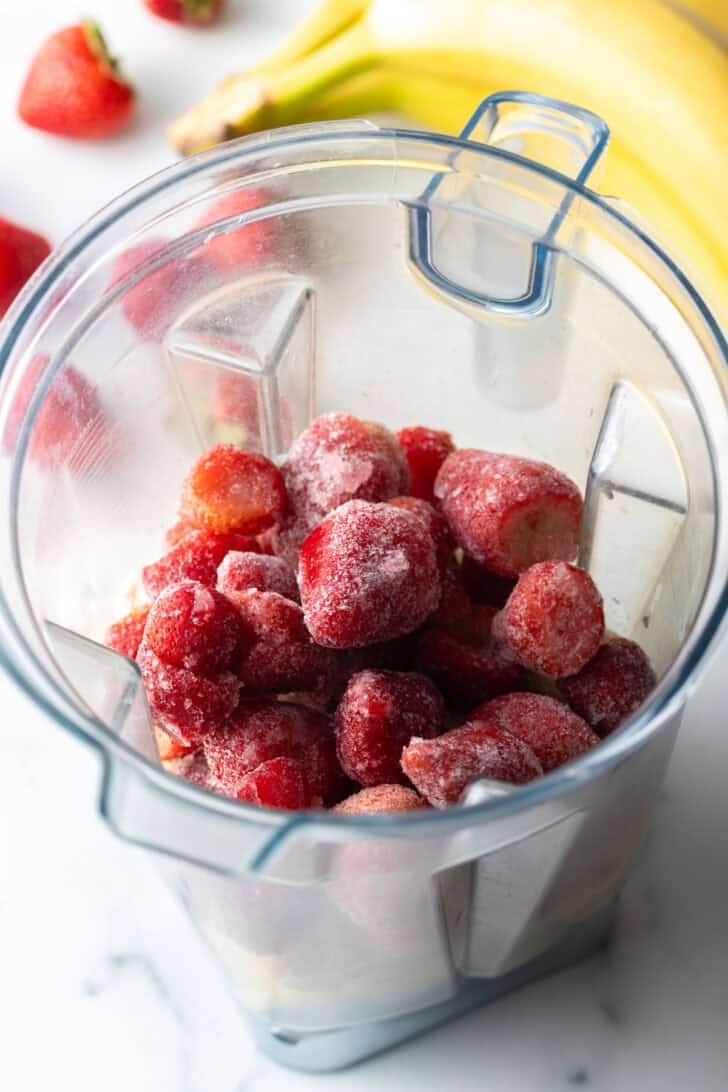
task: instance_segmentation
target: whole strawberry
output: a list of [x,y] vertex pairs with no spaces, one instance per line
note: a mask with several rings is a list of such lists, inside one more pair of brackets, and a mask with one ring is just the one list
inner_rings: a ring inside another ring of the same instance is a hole
[[133,89],[120,75],[117,62],[109,53],[99,28],[93,22],[84,22],[53,34],[42,45],[32,62],[20,94],[18,109],[20,116],[28,125],[57,135],[79,139],[98,139],[116,133],[128,123],[133,111],[135,98]]
[[224,6],[225,0],[144,0],[145,5],[149,11],[161,18],[186,25],[193,26],[201,26],[210,24],[218,18]]
[[16,295],[35,270],[52,250],[45,238],[0,217],[0,319],[4,315]]

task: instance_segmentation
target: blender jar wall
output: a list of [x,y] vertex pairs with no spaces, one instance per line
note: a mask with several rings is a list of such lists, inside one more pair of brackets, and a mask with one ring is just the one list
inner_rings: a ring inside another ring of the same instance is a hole
[[[512,159],[422,136],[324,129],[214,153],[178,169],[89,233],[89,241],[60,255],[60,279],[33,305],[27,293],[1,405],[4,434],[35,355],[49,356],[5,459],[8,550],[19,566],[6,575],[24,638],[49,672],[53,671],[46,621],[97,640],[108,622],[123,610],[140,565],[157,557],[183,475],[201,446],[230,437],[280,455],[290,435],[321,411],[345,410],[395,426],[424,423],[451,430],[460,446],[484,446],[549,459],[571,474],[588,493],[584,557],[605,594],[609,624],[643,643],[668,681],[636,723],[586,760],[492,806],[379,826],[303,815],[290,822],[208,797],[128,757],[112,738],[121,723],[101,707],[88,682],[94,667],[75,668],[66,653],[62,667],[81,695],[75,720],[102,742],[111,766],[103,802],[108,816],[123,835],[211,867],[186,866],[189,903],[238,982],[240,996],[269,1022],[303,1033],[374,1020],[463,996],[462,977],[498,978],[563,942],[610,905],[642,832],[674,738],[676,701],[666,704],[695,662],[689,639],[696,615],[724,594],[725,529],[715,521],[722,480],[714,450],[727,448],[723,360],[702,315],[672,272],[618,220],[573,191],[565,234],[553,240],[553,306],[529,319],[487,314],[412,277],[408,235],[409,212],[438,173],[451,172],[455,191],[441,196],[452,232],[438,235],[454,276],[517,281],[527,267],[534,241],[564,199],[565,184]],[[67,450],[55,441],[42,460],[43,418],[53,393],[78,400],[79,425]],[[263,242],[241,266],[200,262],[201,250],[246,225],[261,228]],[[416,918],[428,925],[409,948],[370,940],[384,904],[386,925]],[[285,921],[292,905],[326,928],[293,952]],[[165,238],[120,280],[113,261],[130,246]],[[239,395],[237,420],[221,419],[219,393],[231,377]],[[214,217],[214,203],[236,191],[247,192],[248,210]],[[243,913],[257,899],[275,936],[260,937]],[[148,307],[154,332],[136,328],[129,302],[136,292]],[[532,215],[525,224],[504,214],[509,192],[528,202]],[[70,395],[72,367],[92,385],[94,398]],[[316,1004],[306,1005],[300,982],[316,985]],[[349,971],[345,1006],[336,967]],[[458,233],[476,240],[457,252]],[[510,881],[514,897],[497,903]]]
[[[381,168],[353,167],[319,168],[315,174],[288,176],[285,209],[239,231],[260,232],[262,250],[243,267],[206,268],[199,234],[174,239],[163,259],[154,255],[135,277],[114,284],[114,265],[91,275],[106,289],[99,303],[53,353],[55,373],[43,410],[30,430],[18,494],[20,555],[36,616],[98,639],[110,618],[123,613],[142,565],[160,554],[161,529],[175,521],[175,499],[187,468],[199,449],[217,439],[236,438],[280,457],[292,435],[318,413],[344,409],[398,427],[423,421],[452,432],[460,446],[483,446],[551,460],[588,492],[585,558],[605,596],[608,627],[643,641],[661,672],[672,660],[698,608],[712,556],[712,470],[705,435],[680,369],[630,298],[620,298],[604,269],[592,270],[578,249],[554,251],[553,304],[544,314],[521,319],[476,312],[426,290],[411,274],[405,257],[407,222],[401,200],[371,202],[371,188],[382,183]],[[521,227],[488,215],[488,192],[517,184],[511,164],[508,179],[469,177],[467,192],[447,206],[449,221],[467,220],[479,245],[462,253],[462,278],[488,264],[488,253],[531,252],[534,237]],[[72,443],[42,451],[53,401],[71,406],[78,419]],[[139,331],[131,322],[146,294],[155,300],[152,328]],[[572,235],[589,234],[572,207]],[[192,217],[189,208],[170,215],[174,225]],[[332,197],[334,179],[353,192]],[[671,598],[664,610],[655,610],[660,595]],[[232,411],[221,403],[232,388]],[[263,191],[245,179],[240,189]],[[417,189],[413,179],[398,197]],[[90,387],[78,393],[79,374]]]

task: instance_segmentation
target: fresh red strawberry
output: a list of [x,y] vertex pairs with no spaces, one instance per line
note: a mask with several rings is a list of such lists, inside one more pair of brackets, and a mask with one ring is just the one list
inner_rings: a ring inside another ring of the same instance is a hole
[[32,62],[21,91],[18,107],[19,115],[28,125],[57,135],[80,139],[98,139],[115,133],[127,124],[133,111],[135,97],[132,88],[120,75],[116,60],[110,56],[99,28],[93,22],[84,22],[53,34],[43,43]]
[[145,5],[149,11],[161,18],[174,22],[192,26],[199,26],[211,24],[221,13],[224,6],[225,0],[144,0]]
[[0,217],[0,319],[5,314],[14,298],[35,270],[52,250],[45,238]]

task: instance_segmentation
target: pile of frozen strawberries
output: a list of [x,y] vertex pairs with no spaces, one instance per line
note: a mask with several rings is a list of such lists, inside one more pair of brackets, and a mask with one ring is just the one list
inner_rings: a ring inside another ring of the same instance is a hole
[[152,601],[109,628],[106,643],[139,662],[153,717],[161,760],[177,774],[238,801],[291,809],[331,807],[347,815],[454,805],[471,782],[483,778],[523,784],[593,748],[640,705],[656,681],[646,654],[630,640],[605,637],[602,599],[588,572],[575,566],[582,512],[580,491],[568,477],[548,464],[482,450],[456,449],[449,434],[420,426],[394,434],[381,425],[338,413],[320,417],[296,440],[280,468],[260,454],[229,445],[216,446],[196,461],[181,490],[180,521],[166,535],[167,553],[142,571],[143,585]]

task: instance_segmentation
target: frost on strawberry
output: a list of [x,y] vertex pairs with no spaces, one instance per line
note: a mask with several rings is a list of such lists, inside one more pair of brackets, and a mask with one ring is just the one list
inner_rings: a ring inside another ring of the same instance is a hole
[[407,672],[364,670],[352,676],[336,711],[337,752],[343,769],[349,777],[365,786],[372,786],[404,780],[400,765],[401,750],[413,736],[431,738],[439,734],[444,727],[445,707],[443,699],[432,682],[426,676]]
[[326,515],[350,500],[385,501],[408,491],[410,477],[405,456],[395,436],[380,424],[362,420],[350,414],[332,413],[317,418],[294,442],[282,467],[290,504],[288,517],[274,537],[275,551],[295,565],[300,547],[305,537]]
[[410,513],[386,504],[350,501],[327,516],[307,538],[302,546],[299,567],[299,583],[306,624],[316,642],[335,648],[353,648],[388,640],[414,631],[437,606],[441,593],[435,548],[430,534],[422,520]]
[[520,692],[505,695],[483,704],[471,712],[467,722],[485,720],[524,742],[530,747],[546,772],[556,768],[586,752],[599,742],[598,737],[585,721],[564,704],[545,695]]
[[144,633],[145,626],[150,609],[150,604],[134,608],[126,615],[108,627],[104,636],[103,643],[108,647],[132,659],[136,658]]
[[573,561],[578,546],[583,503],[577,486],[564,474],[548,464],[513,456],[463,448],[447,457],[437,476],[434,492],[457,543],[474,559],[499,576],[514,578],[535,563],[551,559]]
[[656,675],[645,652],[635,642],[622,638],[614,638],[600,646],[594,657],[577,673],[560,681],[560,685],[573,709],[589,723],[600,737],[604,738],[612,732],[640,706],[656,684]]
[[402,753],[402,769],[421,795],[434,807],[444,808],[457,803],[466,787],[472,782],[481,778],[493,779],[516,784],[527,782],[543,773],[542,766],[528,745],[486,719],[472,719],[466,724],[434,739],[413,739]]
[[184,580],[191,580],[210,586],[215,586],[219,566],[230,551],[253,551],[258,549],[255,538],[234,533],[218,534],[196,529],[190,530],[179,530],[190,524],[177,525],[172,530],[177,543],[157,561],[144,567],[142,571],[142,580],[147,593],[152,597],[156,597],[168,586]]
[[548,561],[533,566],[522,575],[502,610],[493,621],[493,633],[524,667],[558,678],[577,673],[596,654],[604,633],[604,616],[602,598],[589,574],[584,570],[560,561]]
[[426,802],[411,788],[396,784],[382,784],[365,788],[344,799],[332,809],[337,814],[349,816],[385,814],[396,812],[418,811],[427,807]]

